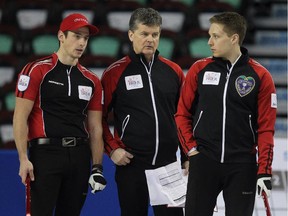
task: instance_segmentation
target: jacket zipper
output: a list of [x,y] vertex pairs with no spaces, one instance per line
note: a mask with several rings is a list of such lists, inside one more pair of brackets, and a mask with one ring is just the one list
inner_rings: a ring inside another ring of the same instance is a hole
[[255,135],[254,130],[253,132],[252,122],[251,121],[252,115],[249,115],[249,123],[250,127],[253,137],[254,144],[256,142]]
[[70,75],[72,67],[72,65],[68,71],[68,69],[66,70],[68,79],[68,96],[71,96],[71,82]]
[[225,130],[226,124],[226,108],[227,110],[226,104],[227,90],[230,77],[235,64],[236,64],[240,57],[241,57],[241,53],[232,65],[231,65],[230,69],[228,63],[227,66],[228,73],[226,77],[226,81],[224,89],[223,98],[223,108],[222,125],[222,144],[221,161],[219,162],[224,163],[225,149],[225,138],[226,128]]
[[230,76],[230,72],[228,75],[227,73],[226,81],[224,89],[223,102],[223,108],[222,125],[222,146],[221,159],[221,163],[225,162],[224,161],[225,149],[225,134],[226,130],[225,132],[226,118],[226,103],[227,89],[229,81]]
[[156,126],[155,130],[156,134],[155,141],[156,142],[155,149],[155,153],[153,157],[152,164],[153,165],[155,165],[156,161],[156,158],[158,154],[159,144],[159,124],[157,112],[153,87],[151,75],[151,71],[154,60],[154,54],[151,63],[150,62],[149,67],[150,65],[149,70],[146,65],[143,61],[141,57],[140,59],[141,61],[144,66],[146,71],[148,75],[149,80],[149,84],[151,95],[153,108],[155,119]]
[[124,119],[122,123],[122,133],[120,139],[121,141],[124,135],[125,129],[130,119],[130,115],[127,115]]

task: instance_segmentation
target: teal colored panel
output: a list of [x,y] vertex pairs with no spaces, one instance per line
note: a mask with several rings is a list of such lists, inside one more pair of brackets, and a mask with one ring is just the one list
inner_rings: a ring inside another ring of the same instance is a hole
[[32,42],[32,48],[34,52],[34,54],[43,55],[50,54],[57,51],[59,48],[59,42],[57,36],[51,35],[40,35],[42,36],[37,36]]
[[89,40],[89,46],[91,54],[96,55],[102,56],[117,57],[119,49],[120,49],[120,43],[118,39],[114,37],[106,36],[100,36]]
[[239,9],[241,5],[242,1],[243,0],[219,0],[219,2],[223,2],[227,3],[236,9]]
[[135,0],[142,5],[146,5],[147,4],[147,0]]
[[5,96],[4,101],[5,99],[5,103],[7,110],[12,111],[14,111],[15,105],[15,96],[14,92],[10,92]]
[[12,51],[13,39],[11,36],[3,34],[1,34],[0,37],[0,54],[7,54],[11,52]]
[[174,47],[174,42],[172,39],[168,38],[165,38],[163,36],[160,40],[159,44],[158,49],[160,53],[160,55],[166,58],[171,59],[172,55],[173,55]]
[[195,0],[179,0],[180,2],[188,6],[190,6],[194,4],[195,2]]
[[194,57],[198,58],[199,57],[207,57],[212,55],[212,53],[209,45],[208,44],[208,38],[196,38],[192,40],[191,40],[189,44],[189,51],[191,56]]

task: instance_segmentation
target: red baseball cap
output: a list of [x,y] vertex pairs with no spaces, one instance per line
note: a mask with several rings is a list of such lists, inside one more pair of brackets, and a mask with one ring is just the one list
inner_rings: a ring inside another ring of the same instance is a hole
[[60,30],[63,32],[70,30],[70,31],[75,30],[82,27],[88,27],[90,35],[94,35],[98,33],[99,31],[99,30],[96,26],[89,24],[88,19],[83,15],[78,13],[74,13],[69,15],[63,19],[60,25]]

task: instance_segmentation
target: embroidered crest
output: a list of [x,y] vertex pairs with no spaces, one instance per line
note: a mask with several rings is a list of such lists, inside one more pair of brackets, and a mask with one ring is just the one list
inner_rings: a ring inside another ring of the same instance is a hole
[[255,81],[253,77],[247,77],[243,75],[242,75],[238,77],[235,82],[235,86],[238,93],[241,97],[243,97],[247,95],[252,91],[255,86]]

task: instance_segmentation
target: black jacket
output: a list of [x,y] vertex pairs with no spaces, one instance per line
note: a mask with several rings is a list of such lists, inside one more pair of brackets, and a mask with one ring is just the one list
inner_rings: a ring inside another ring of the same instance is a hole
[[[105,149],[108,154],[115,149],[121,147],[128,151],[134,155],[133,162],[139,164],[146,168],[153,168],[166,165],[176,160],[176,152],[180,143],[177,136],[176,124],[174,118],[180,93],[180,89],[184,79],[184,75],[180,67],[176,64],[164,58],[159,56],[157,51],[150,65],[145,60],[144,56],[138,55],[133,52],[128,56],[126,56],[108,67],[103,74],[101,81],[104,89],[104,129],[104,133]],[[107,120],[107,115],[113,108],[115,129],[114,138],[110,132]]]
[[233,66],[227,61],[215,57],[202,59],[198,61],[189,69],[180,99],[176,116],[176,120],[181,143],[186,153],[195,147],[202,153],[214,160],[223,163],[256,163],[256,154],[258,149],[259,174],[271,174],[271,165],[273,157],[273,138],[277,104],[275,87],[270,73],[262,66],[257,62],[250,58],[246,49],[241,48],[242,55]]

